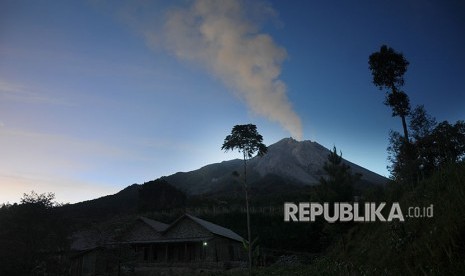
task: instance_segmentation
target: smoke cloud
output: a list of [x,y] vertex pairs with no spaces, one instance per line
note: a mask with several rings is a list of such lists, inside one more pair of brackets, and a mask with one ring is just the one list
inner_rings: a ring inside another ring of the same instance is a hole
[[302,140],[302,128],[300,119],[293,109],[286,95],[286,84],[279,79],[282,63],[287,56],[285,49],[277,45],[269,34],[259,33],[259,24],[250,17],[268,15],[273,11],[267,6],[255,7],[255,11],[262,10],[261,14],[254,13],[254,8],[245,7],[245,2],[237,1],[195,0],[188,8],[172,10],[166,14],[163,33],[165,46],[180,59],[192,61],[206,67],[211,72],[218,77],[238,95],[248,106],[253,112],[279,124],[298,140]]

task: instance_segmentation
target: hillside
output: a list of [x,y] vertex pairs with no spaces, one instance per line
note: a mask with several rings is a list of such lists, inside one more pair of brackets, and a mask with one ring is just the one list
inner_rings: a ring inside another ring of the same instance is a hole
[[[70,217],[86,219],[90,218],[99,219],[119,215],[130,215],[141,211],[148,202],[147,195],[141,197],[141,191],[143,187],[150,187],[150,197],[159,198],[164,202],[177,201],[181,207],[186,203],[188,207],[213,206],[219,203],[238,206],[242,206],[243,194],[241,180],[233,175],[234,170],[242,174],[243,168],[243,160],[235,159],[205,166],[200,169],[188,172],[179,172],[160,179],[167,182],[161,186],[155,185],[158,181],[150,181],[143,184],[133,184],[115,194],[91,200],[63,206],[60,211]],[[248,177],[254,204],[263,205],[281,205],[284,201],[304,200],[309,193],[309,188],[318,183],[319,179],[326,176],[322,168],[330,151],[316,142],[306,141],[299,142],[291,138],[285,138],[269,146],[267,155],[260,157],[255,157],[248,162]],[[352,167],[353,172],[363,174],[359,186],[367,187],[383,185],[388,180],[381,176],[348,161],[343,161]],[[185,194],[180,194],[177,190]],[[183,196],[187,196],[187,201]]]
[[143,212],[158,211],[170,209],[181,208],[185,206],[186,200],[186,195],[162,179],[152,180],[141,185],[134,184],[113,195],[110,195],[95,199],[74,204],[65,205],[59,208],[60,212],[68,217],[89,222],[89,219],[95,219],[110,218],[116,215],[132,215],[139,212]]
[[[175,206],[184,206],[187,195],[189,207],[214,205],[219,199],[227,200],[228,204],[237,203],[242,205],[243,193],[240,178],[233,176],[234,170],[242,174],[243,168],[243,160],[235,159],[205,166],[197,170],[186,172],[180,172],[161,178],[164,182],[162,186],[156,181],[150,181],[144,184],[133,184],[115,194],[62,207],[62,212],[74,218],[98,218],[109,217],[116,214],[134,214],[143,209],[147,211],[145,206],[156,206],[147,203],[147,191],[150,191],[150,197],[157,198],[167,203],[173,201],[179,203]],[[279,205],[288,200],[296,200],[303,194],[308,194],[309,188],[319,183],[319,179],[326,176],[322,168],[330,151],[316,142],[308,141],[299,142],[291,138],[285,138],[269,146],[267,155],[260,157],[255,157],[250,160],[248,166],[248,178],[252,195],[256,204],[264,203],[268,204],[275,203]],[[363,177],[358,185],[363,187],[380,186],[387,182],[387,179],[349,161],[343,160],[346,164],[350,165],[354,173],[360,173]],[[166,207],[173,207],[169,203]]]
[[76,218],[81,218],[84,220],[91,218],[97,218],[110,217],[115,214],[130,214],[137,211],[140,185],[136,184],[133,184],[115,194],[73,204],[68,204],[59,208],[59,212],[66,215],[67,217]]

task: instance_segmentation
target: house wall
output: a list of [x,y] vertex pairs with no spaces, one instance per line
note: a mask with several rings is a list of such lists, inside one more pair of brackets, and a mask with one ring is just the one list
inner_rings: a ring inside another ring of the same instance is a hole
[[188,242],[166,243],[140,244],[135,246],[135,251],[137,252],[138,260],[147,263],[179,263],[202,262],[223,262],[240,261],[245,260],[245,250],[243,247],[242,243],[225,238],[216,236],[208,241],[206,245],[201,242]]
[[70,273],[71,276],[88,276],[99,275],[103,273],[106,269],[106,257],[103,250],[99,249],[93,249],[95,250],[90,250],[73,258],[71,262],[71,266]]
[[205,249],[202,245],[202,242],[179,242],[175,243],[162,243],[142,244],[134,245],[134,249],[136,252],[138,260],[143,262],[150,263],[162,263],[185,262],[193,262],[200,261],[204,259],[206,254]]

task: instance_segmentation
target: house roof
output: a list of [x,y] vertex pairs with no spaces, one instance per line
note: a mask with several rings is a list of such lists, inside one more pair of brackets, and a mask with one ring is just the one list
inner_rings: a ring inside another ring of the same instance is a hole
[[139,219],[148,225],[156,231],[158,232],[162,232],[166,230],[169,226],[170,225],[157,221],[144,217],[140,216]]
[[[158,232],[166,233],[176,225],[180,221],[185,218],[187,218],[193,221],[213,234],[225,237],[234,240],[241,242],[243,241],[243,238],[231,230],[213,223],[204,220],[194,216],[186,214],[176,220],[172,223],[168,225],[145,217],[139,217],[139,219],[151,227]],[[167,240],[162,238],[157,242],[177,241],[181,241],[178,239],[171,239]],[[189,240],[193,241],[198,238],[190,238]],[[200,238],[201,240],[205,238]]]
[[243,238],[231,230],[218,225],[201,219],[191,215],[187,214],[183,215],[192,220],[208,230],[209,231],[214,234],[228,238],[234,240],[241,242],[243,241]]
[[[204,241],[209,239],[209,237],[176,238],[164,238],[163,236],[179,222],[184,219],[189,219],[213,234],[234,240],[239,242],[243,242],[243,238],[231,230],[226,228],[191,215],[185,214],[169,225],[164,223],[140,216],[138,219],[162,235],[159,239],[148,241],[134,241],[130,243],[165,243],[174,242],[197,241]],[[108,232],[102,233],[94,229],[75,233],[72,237],[73,243],[72,241],[71,249],[79,251],[93,249],[99,246],[111,245],[118,242],[115,238],[115,234]]]

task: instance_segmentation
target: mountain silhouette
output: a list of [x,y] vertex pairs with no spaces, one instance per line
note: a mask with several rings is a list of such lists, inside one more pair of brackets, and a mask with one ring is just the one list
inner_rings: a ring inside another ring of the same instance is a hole
[[[328,158],[329,150],[316,142],[308,141],[297,141],[291,138],[285,138],[269,146],[267,154],[261,157],[255,157],[248,161],[247,173],[250,185],[254,187],[254,183],[263,183],[262,179],[267,176],[271,175],[278,177],[284,181],[299,185],[317,185],[322,177],[327,177],[323,167]],[[238,180],[231,174],[235,171],[239,173],[243,173],[243,160],[237,159],[208,165],[196,170],[188,172],[180,172],[164,178],[172,185],[189,195],[196,195],[218,191],[225,189],[233,182]],[[387,178],[382,176],[351,162],[344,159],[344,162],[351,167],[353,173],[358,173],[362,175],[361,181],[367,184],[382,185],[387,182]]]
[[[62,211],[73,217],[105,217],[117,214],[128,214],[147,209],[157,209],[181,207],[185,204],[186,197],[196,197],[201,201],[207,198],[242,198],[243,194],[241,182],[243,178],[236,176],[243,173],[243,160],[235,159],[205,166],[199,169],[188,172],[180,172],[141,184],[134,184],[127,187],[116,194],[82,202],[63,206]],[[327,177],[323,167],[331,151],[315,142],[309,141],[297,141],[291,138],[285,138],[269,146],[267,154],[261,157],[255,157],[248,161],[247,176],[251,194],[256,195],[255,201],[265,201],[272,197],[280,196],[298,191],[304,192],[306,187],[319,184],[319,179]],[[361,174],[361,179],[358,184],[360,188],[374,185],[383,185],[387,182],[386,178],[348,161],[342,160],[351,167],[353,173]]]

